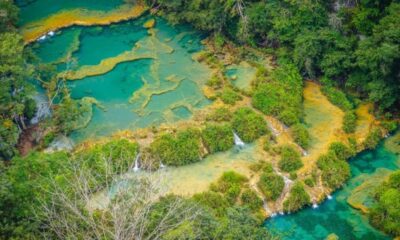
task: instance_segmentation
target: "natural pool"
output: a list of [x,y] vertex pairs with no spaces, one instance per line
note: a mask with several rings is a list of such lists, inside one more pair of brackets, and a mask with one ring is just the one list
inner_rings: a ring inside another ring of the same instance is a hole
[[72,98],[94,97],[103,108],[93,107],[92,119],[87,127],[73,132],[71,136],[75,141],[79,141],[100,136],[106,136],[120,130],[140,128],[190,118],[194,110],[203,107],[209,103],[202,93],[201,88],[210,76],[210,70],[207,66],[192,59],[193,53],[200,51],[203,47],[200,41],[205,37],[188,26],[171,26],[160,18],[156,18],[156,28],[149,30],[142,26],[150,17],[144,16],[138,19],[103,27],[99,26],[87,27],[71,27],[57,32],[55,36],[33,44],[33,49],[43,61],[56,63],[61,73],[67,69],[75,74],[68,82]]
[[265,226],[271,231],[273,231],[284,239],[299,240],[325,239],[330,234],[334,233],[341,239],[362,239],[366,240],[385,239],[391,239],[374,228],[368,223],[367,217],[357,210],[352,207],[346,202],[354,189],[359,186],[368,179],[378,174],[385,170],[392,171],[400,168],[400,155],[389,151],[382,142],[375,151],[366,151],[358,155],[350,160],[352,178],[346,183],[344,187],[336,192],[331,200],[327,200],[320,205],[317,209],[308,208],[294,214],[282,216],[277,216],[265,222]]

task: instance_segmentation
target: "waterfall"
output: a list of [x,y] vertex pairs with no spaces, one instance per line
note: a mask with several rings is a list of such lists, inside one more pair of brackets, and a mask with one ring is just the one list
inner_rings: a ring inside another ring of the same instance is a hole
[[314,202],[312,205],[313,210],[314,209],[318,208],[318,204]]
[[49,37],[51,37],[55,35],[55,32],[53,31],[51,31],[46,34],[38,38],[38,41],[44,41],[45,40]]
[[166,167],[161,161],[160,164],[160,168],[165,168]]
[[139,163],[140,157],[140,153],[138,153],[135,159],[133,170],[135,172],[139,171],[140,170]]
[[245,144],[235,132],[233,133],[234,137],[234,140],[235,146],[242,147],[245,145]]
[[69,138],[63,135],[60,135],[56,137],[44,151],[44,152],[49,153],[55,152],[58,151],[72,151],[74,147],[74,142]]
[[35,100],[37,108],[35,115],[30,121],[31,124],[37,124],[38,122],[51,115],[50,108],[49,104],[45,95],[39,94],[33,97],[34,101]]
[[272,124],[268,124],[268,128],[269,127],[271,131],[274,136],[278,136],[280,134],[278,130],[275,128],[274,128]]
[[302,154],[303,156],[307,156],[308,154],[308,152],[306,150],[302,149]]
[[332,196],[328,194],[327,197],[328,200],[331,200],[333,197]]

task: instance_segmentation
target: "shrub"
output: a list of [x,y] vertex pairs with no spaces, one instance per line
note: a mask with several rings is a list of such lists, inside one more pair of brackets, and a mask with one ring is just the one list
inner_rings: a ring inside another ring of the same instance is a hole
[[298,123],[302,113],[302,78],[295,66],[290,64],[283,64],[272,72],[272,78],[267,81],[269,82],[261,82],[256,85],[252,98],[252,105],[264,113],[264,114],[273,115],[277,117],[287,125],[292,125]]
[[304,185],[300,182],[296,182],[290,191],[290,194],[288,198],[284,201],[283,205],[284,211],[291,212],[297,211],[298,210],[302,208],[306,205],[310,203],[310,198],[308,194],[304,189]]
[[295,142],[299,144],[302,148],[306,149],[309,147],[310,141],[310,136],[305,126],[304,125],[299,123],[300,124],[295,124],[295,125],[291,127],[292,134]]
[[210,153],[213,153],[221,151],[225,151],[232,147],[234,142],[233,133],[232,135],[233,130],[229,124],[225,124],[221,125],[207,125],[205,129],[202,132],[202,137],[207,148]]
[[344,144],[340,142],[333,142],[329,147],[329,151],[334,153],[339,160],[346,160],[353,156],[354,156],[355,153],[356,152]]
[[313,178],[306,178],[304,181],[305,184],[310,187],[314,187],[315,186],[315,182]]
[[356,129],[356,125],[357,117],[354,111],[347,111],[344,116],[343,121],[343,127],[344,132],[349,133],[354,133],[355,129]]
[[263,117],[258,114],[249,108],[241,108],[235,111],[232,121],[233,128],[243,141],[247,142],[251,142],[255,140],[264,134],[268,133],[267,124]]
[[222,86],[223,80],[219,77],[215,75],[211,77],[206,83],[206,85],[215,89],[221,88]]
[[349,164],[345,161],[338,159],[335,153],[330,151],[328,154],[323,155],[318,158],[317,163],[318,168],[322,171],[322,178],[324,185],[334,190],[342,186],[345,181],[350,177],[350,169]]
[[400,171],[398,170],[390,175],[388,180],[381,184],[377,189],[374,198],[376,202],[370,210],[369,215],[369,220],[374,226],[388,234],[392,235],[393,237],[400,236]]
[[323,88],[322,86],[322,91],[327,97],[331,103],[337,106],[343,110],[344,111],[348,111],[353,109],[354,107],[352,103],[348,100],[345,93],[338,89],[334,87],[330,86],[324,86]]
[[284,181],[283,177],[276,174],[272,172],[268,173],[264,173],[261,175],[257,185],[264,195],[268,200],[274,200],[278,199],[282,192],[285,184]]
[[218,122],[229,121],[231,120],[233,115],[232,114],[227,108],[222,107],[214,110],[211,114],[207,116],[207,120],[215,121]]
[[232,186],[237,185],[241,186],[243,183],[247,181],[247,178],[244,176],[240,174],[233,171],[226,171],[228,172],[224,172],[223,174],[216,183],[211,184],[210,189],[217,192],[226,193]]
[[281,149],[281,158],[278,164],[280,169],[286,172],[290,172],[295,171],[302,167],[303,165],[300,154],[298,152],[294,147],[287,145],[288,146],[283,146]]
[[222,193],[225,197],[228,202],[233,205],[236,201],[236,200],[240,193],[241,186],[247,181],[247,178],[233,171],[229,171],[224,173],[216,183],[211,184],[210,189],[213,191]]
[[260,161],[256,163],[250,166],[250,167],[253,171],[257,172],[261,171],[265,173],[270,173],[274,171],[271,163],[263,161]]
[[250,189],[246,189],[242,192],[241,196],[241,200],[242,204],[248,207],[253,211],[257,211],[258,210],[263,206],[263,202],[261,198],[258,196],[256,192]]
[[382,136],[381,130],[379,128],[375,128],[371,130],[371,131],[368,135],[363,144],[366,149],[375,149],[378,144]]
[[230,205],[230,204],[227,200],[222,194],[212,191],[207,191],[202,193],[196,194],[193,197],[193,199],[201,204],[210,208],[215,211],[216,215],[218,216],[222,216],[224,215],[226,210]]
[[175,136],[171,134],[165,134],[158,138],[150,144],[150,152],[153,157],[159,160],[168,165],[177,166],[184,165],[196,162],[200,160],[200,135],[198,131],[193,129],[189,129],[179,132]]
[[226,104],[233,105],[238,101],[242,99],[242,97],[236,92],[233,89],[229,88],[224,88],[220,95],[221,100]]
[[29,120],[33,118],[34,117],[37,110],[37,108],[35,100],[28,98],[25,103],[24,114]]

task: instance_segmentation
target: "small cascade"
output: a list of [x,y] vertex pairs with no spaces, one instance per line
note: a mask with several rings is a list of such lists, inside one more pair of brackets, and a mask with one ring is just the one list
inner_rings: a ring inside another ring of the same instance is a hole
[[160,163],[160,168],[162,169],[167,167],[161,162]]
[[331,200],[333,197],[332,196],[328,194],[327,197],[328,200]]
[[45,95],[39,94],[33,97],[34,101],[35,100],[37,108],[37,110],[34,116],[30,121],[30,124],[37,124],[38,122],[51,115],[50,108],[49,104]]
[[275,128],[274,128],[272,124],[268,124],[268,126],[274,136],[278,136],[280,134],[278,130]]
[[306,150],[302,149],[302,154],[303,156],[307,156],[308,154],[308,152]]
[[138,153],[135,159],[133,170],[135,172],[139,171],[140,169],[139,163],[140,157],[140,153]]
[[317,209],[319,207],[317,203],[314,202],[312,205],[313,210],[314,209]]
[[282,216],[286,214],[282,211],[281,212],[280,210],[279,215],[283,215]]
[[53,31],[51,31],[46,34],[38,38],[38,41],[43,41],[50,37],[54,36],[55,34],[55,32]]
[[235,132],[233,133],[234,137],[234,140],[235,146],[242,147],[246,146],[245,145],[245,144]]

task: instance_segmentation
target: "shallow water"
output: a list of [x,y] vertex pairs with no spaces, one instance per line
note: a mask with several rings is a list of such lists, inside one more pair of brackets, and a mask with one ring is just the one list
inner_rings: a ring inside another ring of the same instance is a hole
[[367,180],[377,174],[381,174],[385,169],[392,171],[400,168],[400,157],[394,153],[387,150],[384,146],[384,144],[380,144],[376,150],[372,151],[366,151],[356,156],[350,161],[352,177],[343,188],[339,190],[333,195],[333,199],[324,201],[317,209],[308,208],[294,214],[275,217],[266,221],[265,225],[268,229],[284,239],[297,239],[301,240],[324,239],[330,234],[335,233],[341,239],[390,239],[390,238],[372,227],[368,222],[367,217],[358,210],[352,208],[347,202],[347,200],[353,190]]
[[101,10],[105,11],[114,9],[120,5],[121,5],[125,2],[122,0],[88,0],[84,1],[72,0],[16,0],[17,5],[20,7],[20,20],[19,24],[21,25],[47,17],[63,10],[81,8],[91,10]]
[[202,49],[201,41],[204,36],[187,26],[170,26],[162,19],[156,18],[156,27],[149,32],[143,27],[143,23],[151,17],[145,16],[138,19],[103,27],[71,27],[58,32],[55,36],[33,44],[34,50],[43,61],[56,63],[60,71],[65,69],[77,71],[86,66],[101,66],[102,61],[106,61],[130,52],[140,55],[148,55],[153,58],[139,58],[135,60],[125,60],[121,58],[111,71],[92,76],[87,76],[79,80],[68,81],[72,97],[78,99],[89,96],[97,99],[103,108],[94,107],[92,120],[87,127],[73,132],[71,136],[77,142],[90,138],[109,135],[119,130],[134,129],[190,118],[194,109],[203,107],[209,103],[202,93],[201,88],[210,76],[210,70],[207,66],[192,60],[192,54]]

